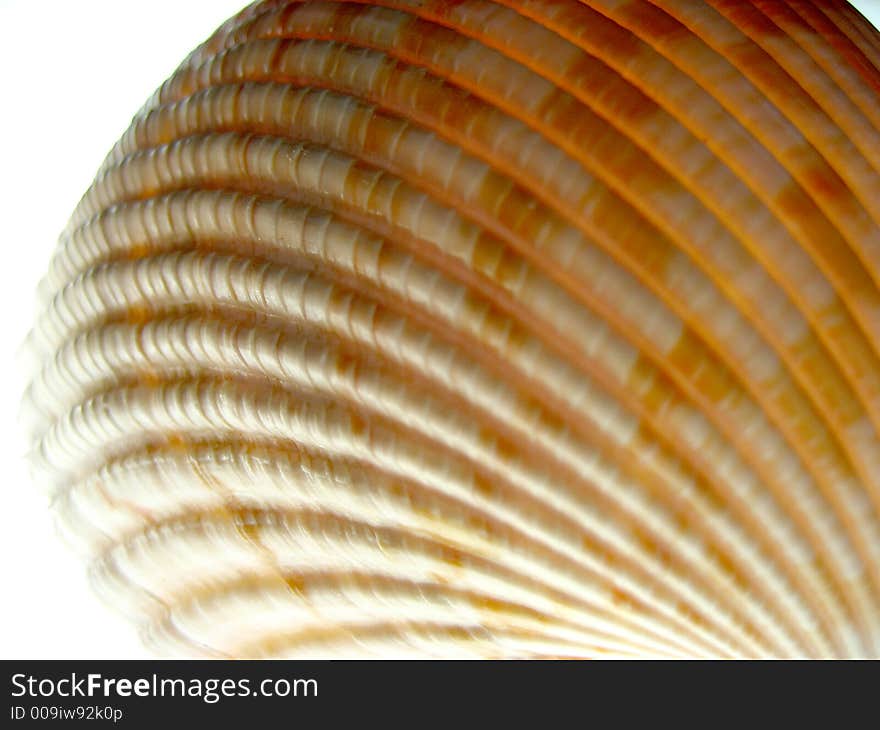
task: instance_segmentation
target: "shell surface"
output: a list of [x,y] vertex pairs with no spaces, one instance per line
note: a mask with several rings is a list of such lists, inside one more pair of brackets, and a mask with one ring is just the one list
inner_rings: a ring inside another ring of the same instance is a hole
[[105,161],[63,233],[40,290],[41,310],[29,344],[41,363],[25,397],[36,466],[64,535],[86,555],[97,592],[140,622],[144,638],[161,652],[229,656],[651,657],[880,655],[880,34],[843,0],[625,0],[395,0],[345,3],[269,0],[251,5],[218,29],[147,102]]

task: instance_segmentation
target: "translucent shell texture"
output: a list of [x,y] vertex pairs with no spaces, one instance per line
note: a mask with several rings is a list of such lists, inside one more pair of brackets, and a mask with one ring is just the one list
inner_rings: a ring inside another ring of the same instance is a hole
[[880,34],[843,0],[456,0],[388,0],[379,3],[262,1],[227,22],[154,94],[110,153],[62,236],[40,292],[41,310],[29,344],[40,363],[26,398],[35,464],[65,535],[87,556],[96,590],[135,619],[159,652],[229,656],[725,657],[879,656],[880,638]]

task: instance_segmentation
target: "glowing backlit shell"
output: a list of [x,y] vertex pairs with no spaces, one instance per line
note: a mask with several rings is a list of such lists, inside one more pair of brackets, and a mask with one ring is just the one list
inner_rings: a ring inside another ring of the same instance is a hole
[[140,622],[145,638],[161,652],[240,656],[878,656],[880,644],[880,35],[843,0],[623,0],[389,0],[379,3],[283,2],[255,3],[220,28],[151,98],[110,153],[62,236],[41,289],[42,310],[29,343],[40,364],[26,398],[38,478],[48,486],[62,531],[88,558],[98,592]]

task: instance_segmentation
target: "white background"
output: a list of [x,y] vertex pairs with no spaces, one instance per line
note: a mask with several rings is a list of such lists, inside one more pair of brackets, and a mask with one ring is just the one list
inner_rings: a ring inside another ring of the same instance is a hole
[[[142,103],[192,49],[247,0],[0,0],[0,72],[3,84],[0,88],[0,228],[3,250],[0,262],[0,460],[3,470],[0,480],[0,533],[3,577],[0,595],[0,658],[138,658],[147,656],[131,626],[102,605],[88,590],[83,567],[54,534],[45,496],[31,486],[23,454],[27,450],[17,423],[18,404],[25,380],[16,353],[32,322],[34,286],[44,272],[56,238],[111,144],[121,135]],[[861,0],[853,3],[880,27],[880,0]]]

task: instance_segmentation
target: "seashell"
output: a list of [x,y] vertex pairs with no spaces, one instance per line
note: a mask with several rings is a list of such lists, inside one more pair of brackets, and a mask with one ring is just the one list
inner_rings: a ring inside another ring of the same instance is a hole
[[106,159],[63,233],[40,289],[41,311],[28,343],[39,364],[25,399],[37,476],[48,488],[62,533],[87,559],[98,594],[137,620],[144,637],[158,652],[216,656],[737,657],[880,656],[880,35],[844,0],[706,0],[390,0],[346,3],[267,0],[244,9],[197,49],[148,101]]

